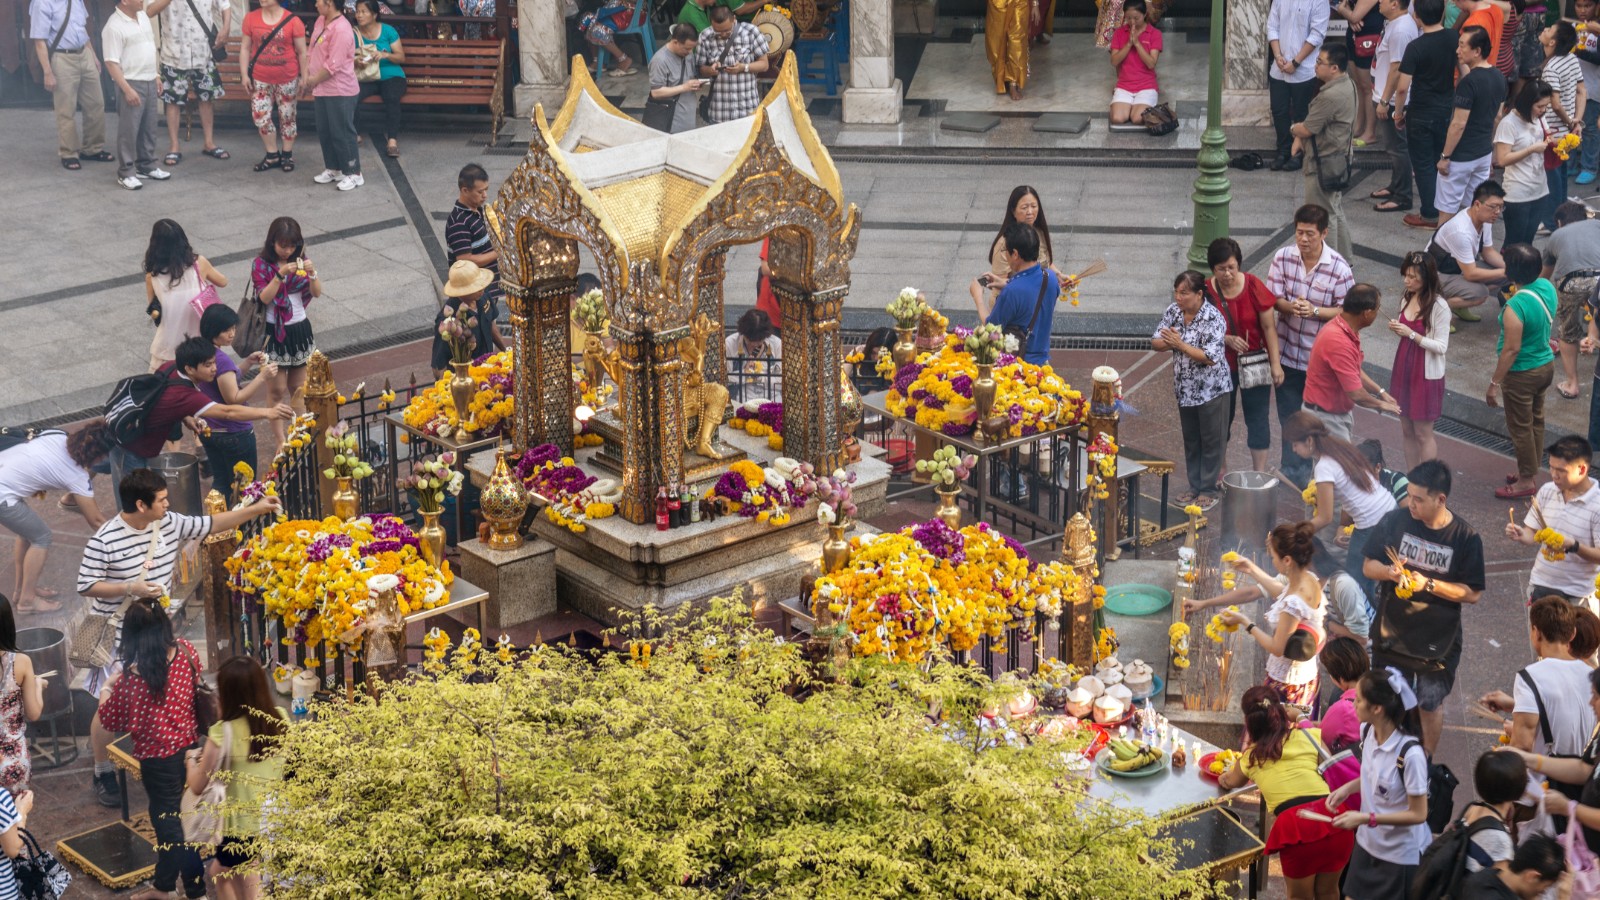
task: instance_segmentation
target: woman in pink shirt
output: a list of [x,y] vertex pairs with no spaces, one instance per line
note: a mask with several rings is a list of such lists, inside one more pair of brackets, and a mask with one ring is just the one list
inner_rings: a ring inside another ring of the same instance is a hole
[[1154,69],[1163,46],[1162,32],[1148,21],[1145,0],[1127,0],[1123,5],[1124,23],[1114,31],[1111,41],[1111,62],[1118,74],[1110,107],[1110,124],[1139,124],[1144,111],[1158,102],[1158,84]]
[[314,98],[315,118],[325,169],[312,180],[319,184],[337,183],[338,190],[348,191],[363,185],[355,125],[355,112],[359,97],[359,84],[355,76],[354,63],[355,38],[352,25],[344,17],[336,0],[317,0],[316,7],[319,17],[313,29],[302,95]]

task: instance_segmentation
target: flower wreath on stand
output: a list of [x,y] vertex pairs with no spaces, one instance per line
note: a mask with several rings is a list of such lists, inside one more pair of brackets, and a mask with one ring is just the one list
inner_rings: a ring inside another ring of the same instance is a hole
[[[510,424],[514,405],[514,382],[512,354],[509,350],[483,355],[472,361],[468,371],[475,382],[477,389],[469,405],[469,418],[463,427],[471,439],[491,438],[502,434]],[[451,436],[464,429],[458,420],[449,389],[451,376],[447,375],[430,386],[417,392],[402,411],[402,418],[408,426],[433,436]]]
[[527,449],[516,462],[516,474],[530,491],[547,502],[542,514],[546,519],[575,533],[587,531],[586,521],[605,518],[614,514],[621,495],[620,485],[613,479],[598,479],[583,472],[571,457],[563,457],[556,445],[547,443]]
[[[967,349],[968,330],[957,327],[937,353],[923,353],[913,362],[895,371],[892,362],[879,361],[878,373],[893,380],[886,402],[889,412],[897,417],[913,419],[920,426],[952,436],[964,436],[973,433],[977,410],[973,398],[972,385],[978,374],[974,357]],[[1034,366],[1009,353],[996,352],[993,373],[996,384],[995,413],[1009,418],[1008,436],[1017,437],[1078,424],[1087,412],[1087,401],[1049,366]]]

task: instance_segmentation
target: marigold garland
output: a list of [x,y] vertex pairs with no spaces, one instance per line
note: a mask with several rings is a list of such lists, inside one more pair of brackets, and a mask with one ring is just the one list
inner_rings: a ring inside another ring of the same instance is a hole
[[371,606],[367,579],[377,574],[393,574],[401,579],[396,598],[403,616],[448,603],[448,587],[454,580],[447,562],[437,569],[422,558],[415,533],[397,517],[359,517],[348,522],[332,517],[320,521],[286,520],[267,527],[256,537],[239,548],[225,563],[233,592],[248,603],[262,603],[267,615],[280,619],[286,632],[285,643],[303,645],[309,650],[324,644],[331,649],[358,650],[363,643],[363,622]]
[[851,562],[845,569],[815,580],[814,601],[842,619],[856,656],[885,656],[896,662],[919,662],[938,648],[964,652],[987,640],[996,652],[1004,652],[1004,631],[1022,628],[1025,639],[1032,639],[1036,612],[1046,617],[1053,628],[1066,601],[1078,591],[1078,575],[1064,563],[1035,564],[1016,542],[982,522],[953,531],[936,519],[893,533],[853,537]]
[[[482,356],[472,361],[469,371],[478,388],[469,404],[468,420],[465,425],[468,440],[478,440],[498,436],[509,428],[514,410],[514,378],[512,353],[508,350]],[[401,413],[408,426],[431,436],[451,436],[462,430],[449,389],[451,376],[447,375],[428,388],[417,392]],[[600,409],[613,393],[614,387],[608,383],[595,387],[588,384],[579,368],[572,369],[575,401],[594,409]],[[586,435],[581,446],[592,446],[601,442],[596,435]]]
[[[972,382],[977,376],[976,362],[964,348],[966,333],[958,328],[936,353],[922,353],[915,362],[894,370],[891,361],[886,372],[881,359],[878,372],[894,379],[886,401],[890,414],[915,421],[918,425],[953,436],[972,434],[977,411],[972,395]],[[994,412],[1009,418],[1009,436],[1016,437],[1078,424],[1087,413],[1087,401],[1048,366],[1033,366],[1009,354],[1000,354],[992,370],[997,387]]]

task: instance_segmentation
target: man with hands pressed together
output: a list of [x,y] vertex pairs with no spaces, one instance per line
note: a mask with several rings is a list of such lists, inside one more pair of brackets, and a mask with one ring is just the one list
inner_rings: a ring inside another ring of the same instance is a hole
[[1424,749],[1432,756],[1442,732],[1442,704],[1452,691],[1462,651],[1461,605],[1478,602],[1486,585],[1482,541],[1476,530],[1447,507],[1453,479],[1448,467],[1437,459],[1422,462],[1408,473],[1407,503],[1385,516],[1365,543],[1363,573],[1379,587],[1377,616],[1371,636],[1374,668],[1394,667],[1416,695],[1421,717]]
[[[1302,407],[1307,370],[1314,341],[1323,324],[1337,316],[1355,280],[1346,259],[1326,243],[1329,226],[1328,212],[1320,206],[1310,204],[1300,207],[1294,215],[1295,241],[1274,254],[1266,284],[1276,300],[1278,340],[1284,379],[1275,387],[1275,400],[1280,426]],[[1305,483],[1310,474],[1310,463],[1294,454],[1286,441],[1282,444],[1280,470],[1298,483]]]
[[[168,596],[172,587],[172,575],[182,542],[236,529],[247,521],[280,510],[279,498],[269,495],[248,506],[211,516],[190,516],[170,512],[167,483],[162,475],[144,467],[130,471],[118,484],[118,493],[124,512],[107,520],[86,543],[76,586],[95,613],[118,618],[132,600]],[[107,806],[120,806],[121,796],[108,751],[112,735],[101,728],[97,717],[92,728],[95,791],[100,803]],[[91,673],[85,689],[97,697],[120,667],[117,662]]]

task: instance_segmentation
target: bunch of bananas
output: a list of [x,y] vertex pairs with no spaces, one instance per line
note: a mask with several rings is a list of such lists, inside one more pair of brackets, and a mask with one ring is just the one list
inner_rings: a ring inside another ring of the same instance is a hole
[[1159,748],[1149,746],[1141,741],[1130,741],[1123,739],[1111,739],[1106,747],[1115,757],[1108,765],[1113,771],[1126,772],[1137,770],[1161,761],[1164,755]]
[[1218,752],[1213,758],[1208,767],[1208,771],[1214,775],[1220,775],[1232,767],[1242,754],[1237,750],[1225,749]]

